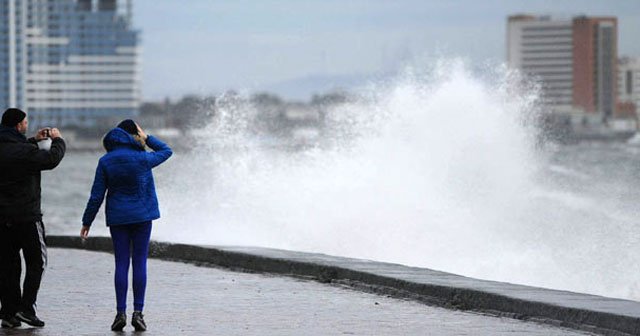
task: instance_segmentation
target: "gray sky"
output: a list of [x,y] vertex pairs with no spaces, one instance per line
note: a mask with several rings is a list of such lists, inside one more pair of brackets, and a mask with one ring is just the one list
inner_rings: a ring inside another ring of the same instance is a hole
[[523,12],[564,18],[582,14],[592,16],[614,15],[619,19],[619,55],[640,56],[640,0],[483,0],[428,1],[424,0],[232,0],[134,0],[134,26],[142,30],[143,100],[159,100],[166,96],[177,98],[188,93],[204,95],[218,93],[227,89],[246,90],[269,90],[290,98],[304,99],[313,92],[323,91],[333,86],[347,86],[371,75],[394,72],[415,60],[427,56],[462,57],[475,64],[504,61],[506,16]]

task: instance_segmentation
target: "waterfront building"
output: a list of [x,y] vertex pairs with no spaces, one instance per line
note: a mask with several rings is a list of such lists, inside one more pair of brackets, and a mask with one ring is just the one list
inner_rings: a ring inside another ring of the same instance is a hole
[[30,116],[30,121],[36,127],[49,125],[91,127],[107,121],[136,115],[140,104],[139,51],[139,32],[132,28],[132,0],[0,0],[0,29],[4,43],[0,47],[0,107],[18,107],[27,111]]
[[629,107],[632,108],[636,113],[640,105],[640,57],[623,57],[619,60],[618,67],[618,91],[619,93],[618,98],[621,103],[626,104],[632,103],[634,105]]
[[580,16],[567,19],[553,19],[548,16],[514,15],[508,18],[507,31],[507,60],[510,67],[521,70],[524,74],[540,81],[542,99],[552,110],[560,112],[579,111],[587,116],[605,120],[615,116],[617,103],[617,17],[594,17]]

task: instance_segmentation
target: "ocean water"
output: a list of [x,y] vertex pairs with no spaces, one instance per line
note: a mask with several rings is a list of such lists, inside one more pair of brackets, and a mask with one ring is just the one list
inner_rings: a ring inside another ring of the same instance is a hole
[[[191,151],[178,152],[154,172],[163,218],[155,222],[153,239],[197,244],[252,245],[316,252],[420,266],[479,278],[640,300],[639,264],[637,260],[640,238],[638,205],[640,201],[640,147],[623,143],[587,143],[559,145],[546,141],[534,121],[539,112],[535,86],[523,86],[507,71],[497,69],[480,79],[469,72],[463,62],[454,60],[435,64],[432,68],[420,73],[409,71],[394,82],[376,83],[362,90],[360,98],[328,111],[326,124],[317,143],[304,149],[293,151],[265,146],[265,137],[250,127],[258,112],[250,108],[222,102],[214,119],[205,121],[207,137],[194,140]],[[43,208],[49,234],[78,234],[99,153],[71,153],[56,170],[43,174]],[[92,235],[108,235],[101,214],[94,224]]]

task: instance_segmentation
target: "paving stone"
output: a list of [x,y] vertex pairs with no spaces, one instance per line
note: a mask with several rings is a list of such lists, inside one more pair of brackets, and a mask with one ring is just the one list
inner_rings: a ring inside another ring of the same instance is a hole
[[[144,335],[407,335],[586,335],[590,334],[541,324],[432,307],[415,302],[361,292],[334,284],[325,284],[293,278],[251,273],[246,273],[159,260],[149,260],[149,273],[145,314],[149,329]],[[114,334],[108,329],[116,312],[113,285],[113,256],[107,253],[51,248],[49,266],[45,275],[39,298],[39,316],[48,324],[43,328],[1,329],[0,335],[97,335]],[[127,326],[123,334],[134,334],[131,327]]]

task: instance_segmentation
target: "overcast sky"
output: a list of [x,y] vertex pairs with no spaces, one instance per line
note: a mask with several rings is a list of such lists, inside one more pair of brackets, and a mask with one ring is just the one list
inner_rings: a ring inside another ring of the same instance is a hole
[[291,98],[303,99],[314,91],[323,89],[322,83],[348,83],[355,79],[382,73],[393,73],[414,60],[427,56],[464,57],[472,63],[504,62],[506,16],[522,12],[566,18],[582,14],[593,16],[614,15],[619,19],[619,55],[640,56],[640,0],[597,1],[591,0],[453,0],[445,1],[409,0],[386,1],[380,0],[187,0],[134,0],[134,27],[141,30],[144,100],[159,100],[166,96],[177,98],[188,93],[204,95],[219,93],[227,89],[246,91],[270,90]]

